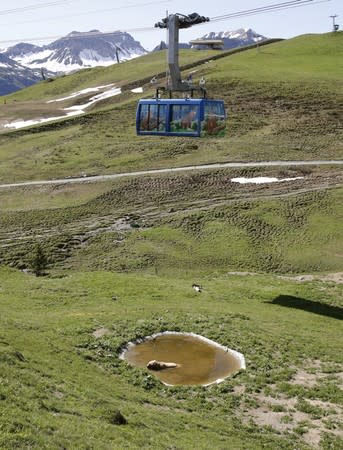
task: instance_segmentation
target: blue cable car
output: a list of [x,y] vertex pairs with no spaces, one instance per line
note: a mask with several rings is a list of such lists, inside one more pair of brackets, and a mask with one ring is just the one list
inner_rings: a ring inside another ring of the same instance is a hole
[[223,101],[204,98],[166,99],[152,98],[154,99],[143,99],[139,101],[136,114],[136,130],[138,135],[149,135],[195,137],[215,135],[223,135],[225,131],[225,127],[226,115]]

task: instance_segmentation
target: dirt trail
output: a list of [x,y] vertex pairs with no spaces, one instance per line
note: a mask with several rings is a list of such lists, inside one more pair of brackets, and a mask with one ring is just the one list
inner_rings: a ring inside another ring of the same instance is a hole
[[171,168],[155,169],[131,172],[126,172],[114,174],[68,178],[49,180],[42,180],[5,184],[1,184],[0,188],[7,188],[40,185],[52,185],[72,183],[93,182],[98,182],[126,177],[138,177],[148,175],[183,172],[192,171],[211,170],[226,168],[266,167],[289,166],[311,166],[334,165],[343,165],[343,160],[314,160],[312,161],[272,161],[250,162],[233,162],[206,164]]

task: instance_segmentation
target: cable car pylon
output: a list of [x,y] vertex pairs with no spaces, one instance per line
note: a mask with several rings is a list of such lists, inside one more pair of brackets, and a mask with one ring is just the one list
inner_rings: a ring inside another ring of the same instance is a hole
[[181,76],[179,64],[179,29],[189,28],[191,26],[210,21],[208,17],[201,16],[195,12],[187,16],[180,14],[172,14],[165,18],[160,22],[156,23],[154,27],[168,29],[168,63],[170,78],[170,85],[165,88],[169,91],[169,97],[172,98],[172,92],[191,92],[191,97],[193,97],[193,91],[199,89],[204,97],[206,97],[206,91],[203,87],[195,88],[189,83],[181,79]]

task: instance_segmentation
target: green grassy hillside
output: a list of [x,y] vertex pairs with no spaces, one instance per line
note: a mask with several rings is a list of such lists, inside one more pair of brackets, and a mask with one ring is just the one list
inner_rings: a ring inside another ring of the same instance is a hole
[[[83,173],[92,174],[118,172],[136,169],[166,167],[218,161],[243,160],[340,158],[343,152],[342,115],[343,69],[341,64],[343,33],[301,37],[236,54],[199,66],[195,75],[195,82],[204,74],[208,80],[207,86],[211,95],[224,99],[228,110],[227,135],[223,138],[206,139],[139,137],[135,135],[135,110],[138,96],[129,91],[96,105],[97,111],[62,122],[49,124],[0,135],[0,181],[5,182],[79,175]],[[83,72],[55,82],[54,94],[46,94],[41,86],[31,87],[32,95],[58,96],[85,86],[96,85],[110,81],[122,80],[124,70],[131,84],[135,76],[153,76],[158,64],[163,66],[165,55],[155,54],[114,67]],[[15,102],[20,111],[26,110],[28,104]],[[153,95],[149,84],[145,96]],[[136,64],[141,65],[138,74],[133,70]],[[8,104],[0,106],[5,115]],[[26,95],[26,90],[17,94],[18,98]],[[98,78],[98,72],[110,78]],[[199,52],[195,52],[191,59],[199,56]],[[94,77],[93,82],[88,81],[92,73]],[[189,59],[185,51],[182,58]]]
[[[187,272],[197,275],[212,272],[222,273],[231,270],[244,270],[275,273],[325,271],[340,271],[342,266],[343,242],[342,226],[343,214],[342,188],[320,190],[321,183],[327,186],[327,176],[331,177],[332,186],[343,181],[341,170],[313,169],[264,169],[212,171],[194,174],[152,176],[114,181],[102,187],[103,193],[97,187],[91,191],[90,186],[73,189],[68,195],[68,190],[51,188],[43,190],[21,188],[18,195],[25,207],[18,205],[13,193],[7,190],[0,192],[0,199],[4,205],[13,199],[13,206],[3,211],[0,217],[1,234],[0,239],[2,261],[22,269],[29,268],[30,254],[39,241],[49,253],[51,267],[79,270],[102,270],[175,274]],[[281,183],[277,185],[243,186],[229,181],[238,176],[259,176],[263,174],[282,177],[304,176],[296,182]],[[278,198],[266,201],[265,196]]]
[[223,59],[217,69],[215,77],[219,80],[227,79],[229,72],[231,77],[236,77],[252,81],[260,81],[305,82],[315,83],[332,82],[331,89],[341,93],[341,81],[343,73],[343,67],[341,59],[343,52],[343,32],[317,35],[303,35],[252,51],[237,54],[232,58]]
[[[340,450],[343,446],[342,324],[343,314],[343,173],[340,165],[286,166],[204,170],[135,176],[96,182],[85,179],[81,182],[0,188],[0,450],[28,449],[161,450],[276,450]],[[218,59],[193,68],[195,81],[205,74],[208,88],[216,97],[224,98],[229,112],[227,137],[203,139],[136,137],[134,128],[136,95],[130,92],[137,75],[149,79],[164,62],[165,55],[155,54],[110,68],[88,70],[14,94],[0,109],[0,123],[9,111],[18,119],[42,112],[52,114],[45,101],[83,88],[113,82],[124,87],[121,95],[100,103],[83,117],[0,134],[0,183],[118,172],[221,161],[341,159],[343,150],[342,105],[343,98],[342,33],[304,36]],[[247,369],[209,387],[163,386],[148,370],[133,368],[118,357],[125,343],[167,330],[197,333],[244,354]],[[274,177],[293,180],[259,184],[240,184],[231,180],[238,177]],[[42,276],[36,277],[33,272],[37,258],[37,244],[47,259]],[[201,52],[181,53],[185,63],[205,55]],[[200,294],[191,287],[196,282],[204,288]],[[152,94],[149,82],[143,95]]]
[[[195,440],[199,449],[263,449],[308,449],[317,447],[338,450],[342,446],[341,433],[342,392],[340,388],[342,356],[338,340],[341,310],[337,307],[338,287],[329,282],[299,283],[270,276],[250,276],[228,275],[201,279],[205,291],[200,296],[191,289],[193,278],[182,277],[170,279],[144,275],[124,275],[106,272],[81,273],[73,272],[62,278],[35,278],[9,269],[1,269],[1,332],[0,337],[1,379],[0,392],[1,412],[0,445],[2,449],[27,448],[54,449],[65,448],[120,449],[193,449]],[[196,332],[242,352],[246,357],[247,371],[223,383],[206,388],[166,387],[145,371],[132,368],[118,358],[118,350],[126,341],[167,329]],[[129,423],[119,426],[115,414],[119,410]],[[97,330],[105,334],[97,339],[92,333]]]

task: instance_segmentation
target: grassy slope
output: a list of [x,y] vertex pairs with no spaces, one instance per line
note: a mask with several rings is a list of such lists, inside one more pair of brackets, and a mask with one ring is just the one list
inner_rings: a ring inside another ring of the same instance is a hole
[[[314,449],[342,449],[342,356],[340,339],[342,312],[342,285],[326,279],[305,282],[277,277],[274,272],[342,271],[342,187],[335,187],[337,168],[236,170],[131,179],[103,183],[0,191],[0,262],[26,269],[34,242],[41,242],[50,257],[49,276],[40,278],[6,267],[0,266],[0,449],[80,449],[194,449],[194,441],[198,449]],[[322,143],[333,132],[339,141],[339,130],[332,131],[340,119],[338,115],[340,67],[330,81],[322,70],[320,89],[300,76],[300,66],[314,69],[314,59],[298,58],[298,79],[293,73],[285,83],[276,63],[273,68],[278,77],[262,82],[253,75],[243,81],[245,57],[255,61],[255,70],[265,71],[256,61],[278,47],[291,62],[311,42],[312,48],[323,47],[321,57],[326,58],[329,36],[310,36],[293,40],[253,53],[236,55],[242,65],[241,73],[227,79],[233,59],[212,63],[218,69],[212,79],[207,64],[206,73],[214,91],[224,95],[228,105],[236,105],[230,135],[225,140],[143,139],[135,137],[130,121],[118,121],[125,111],[134,114],[134,100],[124,95],[117,106],[65,123],[0,136],[1,180],[53,177],[92,171],[109,171],[205,161],[216,159],[306,157],[323,157]],[[128,366],[118,358],[119,348],[128,340],[168,329],[197,332],[246,354],[247,371],[209,388],[167,388],[145,372]],[[242,188],[229,182],[231,176],[306,176],[299,185],[286,183],[272,188],[260,186]],[[331,126],[320,142],[318,129],[305,130],[312,119],[315,126],[330,118]],[[119,409],[129,421],[126,426],[115,425],[115,412]],[[330,145],[325,157],[339,156],[340,142]],[[246,277],[227,273],[238,270],[252,270],[260,273]],[[97,340],[91,332],[105,326],[109,333]],[[201,296],[191,289],[193,281],[204,285]],[[318,103],[327,93],[327,109],[318,111]],[[282,195],[280,199],[263,199],[271,195]],[[292,57],[288,45],[296,46]]]
[[[166,51],[152,53],[120,64],[105,68],[101,67],[91,69],[87,69],[68,75],[58,78],[52,82],[42,82],[29,88],[14,93],[6,97],[11,103],[12,99],[16,101],[45,100],[53,99],[57,96],[65,96],[73,92],[86,88],[113,83],[119,86],[125,85],[147,77],[151,77],[155,74],[165,72],[166,68]],[[193,50],[188,51],[180,50],[180,64],[182,65],[191,63],[220,53],[219,51],[212,52],[208,51],[201,52]]]
[[263,80],[274,81],[281,80],[285,82],[315,82],[319,83],[327,81],[332,82],[331,89],[339,91],[341,87],[341,78],[343,67],[340,59],[343,52],[343,33],[330,33],[318,35],[304,35],[264,47],[258,50],[238,54],[233,58],[225,59],[218,67],[214,78],[225,80],[228,76],[228,72],[233,77],[261,82]]
[[[83,187],[81,191],[50,192],[45,202],[57,195],[61,196],[57,203],[70,200],[70,206],[49,209],[33,208],[37,194],[31,196],[30,189],[25,197],[32,206],[30,211],[4,211],[0,217],[1,232],[0,237],[2,261],[23,269],[28,267],[30,254],[36,242],[42,242],[49,253],[51,267],[62,267],[75,270],[107,270],[169,274],[192,273],[196,276],[213,271],[221,273],[231,270],[248,270],[274,273],[320,271],[340,271],[342,267],[343,239],[341,223],[343,218],[342,188],[311,192],[311,185],[298,185],[298,189],[306,189],[310,192],[287,196],[295,183],[284,184],[279,193],[286,198],[265,201],[257,198],[278,193],[276,186],[271,190],[253,187],[247,190],[229,183],[231,177],[244,174],[244,172],[217,171],[218,173],[162,177],[147,177],[140,180],[124,180],[107,186],[107,192],[92,192]],[[92,194],[94,198],[83,204],[75,205],[74,193],[79,197]],[[249,196],[257,196],[254,201],[249,201]]]
[[[140,275],[133,276],[102,272],[86,273],[71,273],[64,279],[36,278],[2,268],[0,353],[2,382],[0,391],[1,413],[0,444],[2,449],[23,448],[53,449],[62,447],[71,448],[118,449],[124,448],[185,449],[194,448],[195,435],[198,449],[251,448],[308,449],[302,437],[323,421],[326,425],[321,448],[338,449],[342,442],[330,432],[339,430],[337,413],[342,402],[342,394],[337,385],[342,356],[337,338],[340,323],[335,308],[339,292],[338,287],[328,283],[302,284],[264,276],[250,277],[248,281],[240,276],[207,277],[203,279],[204,293],[199,297],[191,288],[193,278],[181,277],[174,279]],[[245,353],[248,371],[220,385],[207,388],[167,388],[143,371],[131,368],[118,359],[118,348],[129,339],[167,329],[194,331]],[[288,417],[289,432],[278,434],[269,427],[255,425],[250,420],[260,405],[262,391],[267,399],[283,399],[279,408],[269,412],[277,417]],[[293,385],[292,380],[298,370],[309,370],[319,361],[323,377],[314,385]],[[119,426],[111,423],[118,408],[127,419],[129,425]],[[91,332],[102,327],[109,329],[109,335],[96,339]],[[312,303],[322,315],[315,314],[305,306]],[[323,401],[321,407],[312,405],[314,398]],[[304,309],[293,309],[291,304],[305,304]],[[295,399],[295,408],[285,406]],[[302,411],[302,422],[295,419]]]
[[[104,101],[103,110],[56,124],[50,124],[24,131],[12,132],[0,136],[1,182],[69,176],[78,176],[82,172],[89,174],[106,173],[138,169],[232,160],[258,160],[275,159],[275,154],[280,159],[294,159],[339,158],[342,153],[342,89],[343,69],[339,62],[343,46],[343,33],[335,35],[306,36],[264,47],[259,51],[253,50],[238,54],[201,66],[195,76],[207,75],[209,92],[225,100],[229,115],[227,136],[219,139],[192,140],[183,138],[139,137],[135,135],[135,110],[137,95],[130,93]],[[141,71],[145,74],[151,71],[152,64],[148,56],[138,61],[142,66]],[[125,70],[125,64],[105,71]],[[63,86],[63,93],[70,89]]]

